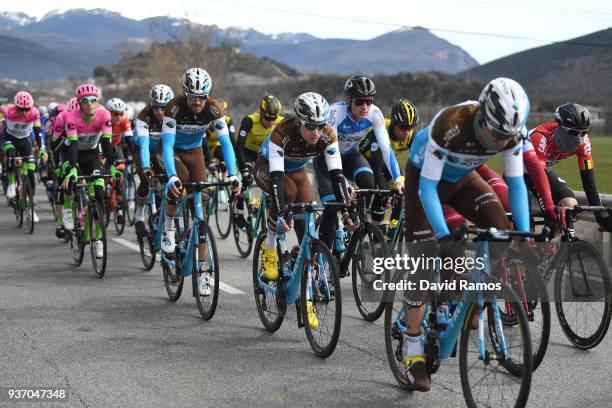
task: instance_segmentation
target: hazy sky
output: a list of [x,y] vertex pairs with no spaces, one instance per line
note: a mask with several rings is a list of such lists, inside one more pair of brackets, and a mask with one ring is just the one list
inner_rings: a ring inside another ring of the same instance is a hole
[[[307,32],[321,38],[339,38],[368,39],[403,26],[421,26],[432,29],[435,34],[465,49],[477,60],[482,63],[522,50],[546,44],[551,41],[560,41],[583,35],[612,26],[612,0],[583,0],[578,2],[565,0],[517,0],[513,1],[495,0],[376,0],[372,1],[320,0],[299,1],[279,0],[256,1],[240,0],[197,0],[143,1],[105,0],[98,7],[119,12],[127,17],[138,19],[161,15],[184,17],[203,24],[216,24],[222,27],[235,26],[250,27],[267,34],[286,32]],[[84,6],[83,1],[65,0],[55,0],[51,2],[3,2],[0,11],[21,11],[40,18],[52,9],[65,10]],[[524,37],[531,40],[466,34],[452,31],[483,33],[501,36]]]

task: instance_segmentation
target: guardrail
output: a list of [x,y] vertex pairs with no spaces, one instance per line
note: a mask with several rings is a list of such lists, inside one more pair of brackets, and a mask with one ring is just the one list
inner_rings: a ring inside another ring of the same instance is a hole
[[[599,231],[593,215],[589,213],[578,216],[581,222],[577,223],[577,236],[594,244],[601,252],[608,267],[612,267],[612,244],[610,239],[611,235],[610,233],[603,233]],[[575,191],[575,195],[580,205],[589,205],[589,203],[584,192],[580,191]],[[602,205],[612,207],[612,195],[604,194],[600,194]]]

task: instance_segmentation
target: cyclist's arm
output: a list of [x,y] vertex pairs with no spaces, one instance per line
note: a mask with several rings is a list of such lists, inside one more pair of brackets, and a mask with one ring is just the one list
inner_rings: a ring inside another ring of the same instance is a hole
[[236,146],[236,131],[235,126],[231,117],[230,117],[228,121],[227,120],[227,125],[230,138],[231,141],[234,148],[235,150]]
[[103,153],[106,159],[106,162],[109,167],[113,162],[114,157],[114,153],[112,143],[112,132],[111,115],[109,111],[105,110],[104,115],[104,125],[102,128],[102,132],[100,141]]
[[390,145],[389,136],[385,124],[383,115],[377,107],[373,107],[374,110],[373,115],[373,128],[379,148],[390,174],[395,182],[399,182],[401,174],[398,162],[394,152]]
[[219,141],[221,147],[224,160],[226,164],[229,176],[236,176],[236,158],[232,144],[229,135],[228,128],[223,116],[216,119],[212,122]]
[[347,184],[343,173],[341,156],[340,155],[338,142],[334,140],[334,142],[328,145],[323,153],[335,196],[338,201],[344,202],[348,202],[349,198],[349,194],[347,188]]
[[253,126],[253,121],[249,116],[245,116],[241,123],[239,133],[238,131],[238,136],[236,153],[241,171],[243,170],[246,164],[245,161],[244,152],[246,141],[247,136],[251,130]]
[[437,145],[431,138],[431,127],[421,131],[429,132],[429,139],[427,143],[424,162],[420,173],[418,193],[426,216],[434,231],[436,238],[440,239],[450,234],[448,227],[445,220],[441,202],[438,194],[437,187],[442,175],[443,168],[448,154],[447,150]]
[[269,173],[272,189],[272,200],[279,212],[284,208],[284,191],[283,187],[284,169],[284,149],[275,143],[270,139],[268,146]]
[[591,147],[590,140],[586,134],[582,143],[576,152],[583,189],[588,201],[591,206],[602,206],[601,201],[596,186],[594,172],[594,164],[591,153]]
[[531,136],[540,148],[537,152],[533,147],[533,143],[528,140],[524,141],[523,154],[523,162],[532,183],[535,187],[542,202],[544,209],[549,213],[553,213],[555,204],[553,200],[551,191],[546,172],[545,150],[546,146],[541,144],[543,139],[546,140],[544,136],[538,133],[535,133]]
[[175,165],[174,154],[174,146],[176,135],[176,120],[170,117],[164,116],[162,124],[162,133],[161,137],[162,141],[162,151],[164,166],[165,166],[168,177],[177,176]]
[[34,115],[35,114],[33,126],[33,129],[35,137],[35,141],[36,145],[40,148],[43,146],[43,142],[41,138],[41,125],[40,114],[36,108],[32,108],[35,109]]
[[150,168],[150,153],[149,149],[150,139],[149,128],[147,122],[137,118],[136,127],[136,137],[138,141],[139,145],[141,164],[141,168]]
[[523,161],[521,153],[523,146],[521,140],[517,145],[502,151],[501,153],[504,166],[504,172],[509,191],[509,195],[510,207],[512,211],[515,228],[520,231],[529,231],[530,224],[529,217],[529,211],[528,194],[523,175]]

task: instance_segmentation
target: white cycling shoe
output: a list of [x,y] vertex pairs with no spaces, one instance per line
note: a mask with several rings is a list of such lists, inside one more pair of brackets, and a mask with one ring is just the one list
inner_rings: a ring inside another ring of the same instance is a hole
[[168,231],[164,230],[162,233],[161,242],[161,247],[162,251],[168,254],[173,254],[175,251],[176,242],[175,241],[175,231],[173,230]]

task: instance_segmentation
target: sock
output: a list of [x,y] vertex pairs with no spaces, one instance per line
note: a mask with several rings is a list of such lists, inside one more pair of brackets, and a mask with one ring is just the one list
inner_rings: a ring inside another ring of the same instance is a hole
[[166,217],[164,221],[164,230],[167,231],[172,231],[175,229],[174,224],[174,217],[172,216],[166,215]]
[[16,181],[15,174],[12,172],[8,174],[8,180],[9,184],[16,184]]
[[136,222],[144,222],[144,206],[139,205],[136,207],[135,218]]
[[276,248],[276,234],[272,232],[268,229],[268,231],[266,239],[265,247],[269,249],[272,248]]
[[413,336],[407,335],[405,344],[406,348],[406,355],[411,356],[423,356],[425,353],[424,348],[424,344],[421,340],[421,336]]

